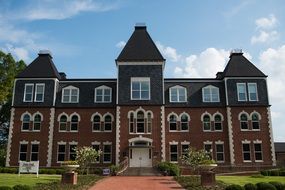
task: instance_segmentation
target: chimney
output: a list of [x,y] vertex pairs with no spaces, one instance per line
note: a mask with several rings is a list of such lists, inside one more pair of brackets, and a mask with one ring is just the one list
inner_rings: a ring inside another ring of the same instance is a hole
[[243,54],[242,49],[235,49],[231,50],[229,58],[230,57],[231,59],[232,55],[242,55]]
[[146,30],[146,28],[147,28],[145,23],[136,23],[135,28],[135,30]]
[[217,72],[216,75],[216,79],[222,79],[223,77],[223,72]]
[[38,54],[39,56],[43,56],[47,55],[51,57],[52,59],[52,54],[50,50],[40,50]]
[[65,80],[66,78],[66,74],[63,72],[59,72],[59,74],[62,80]]

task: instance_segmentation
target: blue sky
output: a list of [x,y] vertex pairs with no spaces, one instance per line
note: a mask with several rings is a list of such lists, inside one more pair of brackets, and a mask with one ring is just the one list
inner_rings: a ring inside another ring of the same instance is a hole
[[285,100],[283,96],[285,85],[282,83],[285,79],[285,43],[284,39],[285,3],[281,0],[272,1],[258,0],[239,1],[217,0],[196,1],[184,0],[179,1],[165,0],[136,0],[109,0],[105,1],[91,0],[83,0],[79,1],[71,0],[62,1],[52,0],[0,0],[0,50],[10,52],[18,59],[22,59],[29,63],[36,58],[39,49],[48,49],[52,51],[55,64],[59,71],[64,71],[68,78],[116,78],[115,60],[133,31],[136,23],[146,23],[148,31],[164,56],[167,60],[165,71],[166,77],[214,77],[217,71],[222,71],[227,62],[230,51],[235,48],[243,48],[244,55],[249,59],[268,76],[269,93],[272,112],[274,135],[275,141],[285,141],[285,127],[281,116],[285,114]]

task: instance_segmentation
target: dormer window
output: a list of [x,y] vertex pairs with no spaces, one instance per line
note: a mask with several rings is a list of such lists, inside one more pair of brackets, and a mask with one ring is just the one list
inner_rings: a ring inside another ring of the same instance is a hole
[[257,91],[257,87],[256,83],[248,83],[248,91],[249,101],[257,101],[258,99]]
[[98,103],[107,103],[111,102],[111,98],[112,90],[110,87],[104,86],[99,87],[95,88],[95,102]]
[[170,102],[186,102],[187,93],[186,92],[186,88],[185,88],[181,86],[173,86],[175,87],[171,87],[169,90],[170,96],[169,94],[170,98]]
[[32,102],[33,100],[33,92],[34,84],[25,84],[24,97],[24,102]]
[[214,86],[210,85],[205,87],[202,89],[203,98],[203,102],[220,102],[219,92],[219,88],[218,88]]
[[150,100],[150,78],[131,78],[131,100]]
[[71,86],[67,87],[62,90],[62,103],[78,103],[79,97],[79,89],[75,87]]
[[44,94],[45,84],[36,84],[35,93],[35,102],[43,102],[44,100]]

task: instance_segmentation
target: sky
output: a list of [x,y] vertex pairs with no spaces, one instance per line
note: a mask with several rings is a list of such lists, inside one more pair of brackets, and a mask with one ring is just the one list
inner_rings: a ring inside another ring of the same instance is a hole
[[165,78],[180,77],[192,78],[207,77],[215,77],[216,72],[222,71],[229,59],[230,51],[234,49],[242,49],[246,57],[268,76],[267,80],[268,84],[273,126],[274,141],[285,141],[285,126],[282,117],[285,112],[285,99],[283,95],[285,91],[285,37],[285,4],[284,0],[249,0],[239,1],[218,0],[214,1],[210,0],[201,1],[187,0],[176,1],[170,0],[71,0],[0,0],[0,49],[5,52],[9,52],[18,60],[22,59],[28,64],[36,58],[39,50],[46,49],[51,51],[58,70],[66,73],[68,78],[116,78],[117,73],[115,64],[115,60],[134,30],[135,23],[145,23],[149,33],[166,60]]

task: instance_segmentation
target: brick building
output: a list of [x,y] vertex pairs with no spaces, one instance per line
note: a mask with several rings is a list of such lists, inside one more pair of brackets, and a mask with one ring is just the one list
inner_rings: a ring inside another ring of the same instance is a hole
[[18,160],[40,160],[40,167],[58,167],[63,160],[73,160],[75,156],[74,148],[81,146],[92,146],[103,151],[98,161],[98,165],[118,164],[126,155],[129,159],[129,167],[151,167],[162,161],[181,162],[180,157],[189,146],[207,150],[220,167],[266,167],[275,165],[275,159],[270,112],[267,89],[266,75],[245,58],[241,51],[236,50],[231,53],[229,62],[223,72],[218,72],[215,78],[164,78],[164,72],[165,60],[155,45],[147,31],[145,26],[136,26],[132,35],[116,60],[118,75],[115,79],[68,79],[64,73],[59,73],[53,63],[51,54],[47,51],[40,51],[38,57],[21,73],[17,77],[14,88],[6,166],[18,166]]

